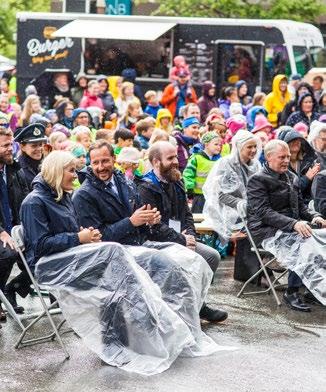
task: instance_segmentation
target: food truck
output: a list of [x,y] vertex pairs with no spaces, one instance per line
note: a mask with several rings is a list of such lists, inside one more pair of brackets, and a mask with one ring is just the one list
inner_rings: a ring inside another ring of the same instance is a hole
[[313,67],[326,67],[323,38],[318,28],[310,24],[284,20],[269,20],[206,18],[161,17],[143,16],[118,16],[68,13],[39,13],[19,12],[17,16],[17,69],[19,92],[22,96],[25,87],[43,73],[59,70],[69,70],[75,75],[82,71],[91,76],[98,74],[119,75],[124,68],[135,68],[137,72],[137,81],[144,89],[151,88],[162,89],[168,82],[168,74],[175,55],[183,55],[190,66],[193,85],[198,88],[206,80],[213,80],[218,88],[234,83],[238,80],[246,80],[252,93],[260,90],[269,91],[274,76],[279,73],[291,74],[300,73],[303,77]]

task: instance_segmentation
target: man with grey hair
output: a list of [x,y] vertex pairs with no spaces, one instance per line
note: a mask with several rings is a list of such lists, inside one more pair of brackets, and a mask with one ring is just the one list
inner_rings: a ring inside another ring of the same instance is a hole
[[288,170],[290,159],[290,153],[288,145],[280,140],[272,140],[266,144],[265,149],[266,163],[261,172],[254,174],[249,180],[247,188],[248,202],[247,206],[248,226],[256,242],[272,253],[280,262],[289,268],[288,287],[283,297],[285,302],[294,310],[307,312],[311,310],[300,295],[299,290],[303,282],[312,291],[313,295],[309,292],[306,299],[315,300],[314,295],[321,301],[325,301],[325,294],[315,288],[316,280],[310,285],[312,276],[308,274],[308,268],[314,268],[316,273],[321,274],[320,284],[324,285],[324,265],[318,271],[314,265],[315,257],[322,256],[324,245],[319,254],[318,244],[315,238],[319,235],[315,232],[321,231],[321,241],[326,241],[326,230],[312,230],[312,226],[326,227],[326,221],[318,214],[311,214],[303,202],[297,182],[297,177]]

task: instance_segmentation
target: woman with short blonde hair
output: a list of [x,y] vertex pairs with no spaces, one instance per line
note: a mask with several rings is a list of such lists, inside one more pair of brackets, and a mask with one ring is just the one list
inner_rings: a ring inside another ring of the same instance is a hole
[[62,183],[64,175],[65,170],[70,166],[74,166],[76,159],[70,152],[62,151],[53,151],[45,158],[42,164],[41,169],[41,175],[46,183],[54,190],[57,195],[55,201],[60,201],[63,196],[64,190],[62,187]]

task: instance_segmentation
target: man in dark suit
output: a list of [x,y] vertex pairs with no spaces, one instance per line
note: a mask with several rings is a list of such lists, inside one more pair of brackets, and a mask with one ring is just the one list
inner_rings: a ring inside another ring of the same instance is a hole
[[[12,131],[8,128],[0,126],[0,194],[1,198],[0,209],[0,289],[5,292],[9,300],[18,314],[24,311],[23,307],[17,305],[15,297],[16,292],[23,296],[28,294],[30,286],[27,274],[22,266],[22,272],[5,287],[13,266],[15,262],[19,262],[19,258],[14,248],[13,242],[10,236],[10,233],[13,226],[20,223],[19,218],[19,212],[20,206],[23,200],[28,193],[28,189],[23,170],[20,167],[18,162],[13,159],[13,136]],[[0,319],[5,320],[5,315],[0,305]]]
[[[115,158],[112,146],[104,141],[98,141],[91,146],[89,153],[92,167],[88,168],[86,179],[73,196],[73,203],[78,217],[79,225],[86,227],[94,227],[101,232],[103,241],[112,241],[127,245],[142,245],[148,240],[164,242],[177,242],[175,232],[167,226],[160,223],[161,217],[160,212],[149,204],[142,203],[134,184],[126,180],[122,174],[114,169]],[[209,321],[223,321],[228,317],[226,312],[211,309],[205,305],[205,319]],[[164,260],[156,260],[156,268],[164,267]],[[193,243],[193,239],[189,237],[188,241]],[[184,245],[187,241],[183,236]]]

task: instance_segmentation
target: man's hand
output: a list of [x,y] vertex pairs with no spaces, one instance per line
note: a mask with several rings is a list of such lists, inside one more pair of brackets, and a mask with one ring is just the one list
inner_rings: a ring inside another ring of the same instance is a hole
[[319,224],[322,228],[326,228],[326,220],[319,216],[320,217],[317,217],[313,218],[312,223],[313,224]]
[[0,239],[3,243],[3,247],[5,248],[7,244],[8,244],[10,248],[14,250],[15,249],[13,240],[12,239],[9,234],[6,231],[2,231],[0,234]]
[[133,226],[137,227],[142,225],[147,224],[151,225],[159,219],[160,215],[159,211],[157,211],[157,208],[152,209],[150,205],[149,204],[143,206],[135,211],[130,218],[129,218]]
[[319,173],[321,167],[320,163],[315,163],[313,167],[309,168],[305,175],[311,182],[315,176]]
[[308,224],[307,222],[303,221],[299,221],[294,225],[294,229],[301,237],[305,238],[309,238],[312,234],[312,229]]
[[182,233],[186,240],[186,247],[187,247],[192,250],[195,251],[196,245],[196,241],[194,236],[192,235],[186,234],[186,230],[185,229]]
[[[153,212],[153,216],[149,221],[148,223],[150,226],[158,224],[161,222],[161,216],[160,211],[157,210],[157,208],[153,208],[152,210]],[[147,206],[150,208],[150,205]]]
[[84,244],[89,243],[96,242],[100,242],[102,236],[99,230],[92,227],[86,228],[80,227],[80,231],[78,234],[79,239],[80,243]]

